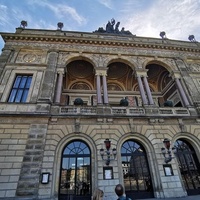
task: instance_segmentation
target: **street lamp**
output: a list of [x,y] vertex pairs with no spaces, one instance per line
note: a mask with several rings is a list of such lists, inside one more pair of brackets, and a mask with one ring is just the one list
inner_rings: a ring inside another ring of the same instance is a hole
[[[100,150],[100,154],[102,158],[102,160],[106,161],[106,165],[108,166],[109,165],[111,160],[115,160],[117,152],[115,147],[114,149],[113,147],[112,152],[112,153],[110,152],[111,142],[109,139],[106,139],[104,142],[106,150],[105,151],[102,147]],[[105,156],[107,157],[104,157]]]
[[166,138],[165,138],[163,142],[163,143],[165,147],[163,147],[162,146],[161,151],[165,159],[165,163],[167,163],[171,162],[172,158],[175,158],[173,157],[172,156],[172,150],[175,155],[176,151],[176,148],[174,147],[170,148],[170,144],[171,146],[170,141],[170,140]]

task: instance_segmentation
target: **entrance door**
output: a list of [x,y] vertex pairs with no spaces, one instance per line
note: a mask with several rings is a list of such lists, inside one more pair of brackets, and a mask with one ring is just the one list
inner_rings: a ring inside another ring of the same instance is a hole
[[80,141],[73,141],[66,146],[62,154],[62,159],[60,180],[59,191],[59,200],[91,200],[91,168],[90,163],[91,165],[90,150],[89,148],[84,142]]
[[200,165],[197,157],[193,147],[187,141],[183,140],[180,139],[175,142],[175,146],[177,150],[177,151],[176,155],[180,170],[182,177],[183,182],[187,191],[188,195],[193,195],[200,194]]
[[127,196],[133,199],[142,199],[155,197],[153,195],[153,191],[150,173],[149,172],[149,168],[146,154],[145,150],[142,145],[134,141],[130,140],[124,143],[121,148],[122,165],[124,180],[125,191]]

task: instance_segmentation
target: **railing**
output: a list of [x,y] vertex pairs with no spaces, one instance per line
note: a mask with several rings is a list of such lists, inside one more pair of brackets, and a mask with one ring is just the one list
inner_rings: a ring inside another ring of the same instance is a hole
[[180,107],[152,107],[148,106],[144,107],[121,107],[99,106],[67,106],[51,105],[43,103],[38,104],[22,103],[24,104],[14,103],[1,103],[0,106],[0,114],[40,114],[65,115],[100,115],[123,116],[181,116],[198,116],[197,111],[195,107],[186,108]]
[[[93,106],[95,107],[89,106],[83,106],[79,107],[73,106],[63,106],[65,107],[60,107],[60,115],[75,115],[79,114],[84,115],[94,115],[101,114],[110,115],[117,116],[115,115],[126,116],[144,116],[148,114],[148,115],[150,114],[145,111],[149,108],[139,107],[108,107],[110,106],[101,107]],[[186,108],[175,107],[165,108],[161,108],[155,107],[157,108],[154,108],[155,110],[156,111],[149,115],[170,116],[190,116],[190,113],[188,109]]]
[[162,115],[176,115],[185,116],[189,116],[190,114],[189,110],[186,108],[182,108],[174,107],[172,108],[159,108],[159,114]]
[[72,106],[74,107],[69,106],[67,107],[62,107],[60,108],[60,112],[61,116],[63,113],[64,115],[67,114],[85,114],[83,115],[91,114],[89,115],[93,114],[96,115],[97,113],[97,108],[95,107],[78,107]]

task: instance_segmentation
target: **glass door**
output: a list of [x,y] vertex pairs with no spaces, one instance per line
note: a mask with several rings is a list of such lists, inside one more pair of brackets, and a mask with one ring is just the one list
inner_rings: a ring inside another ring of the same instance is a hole
[[175,142],[175,146],[177,150],[177,151],[176,155],[182,177],[183,182],[187,191],[188,195],[192,195],[199,194],[200,192],[200,165],[197,157],[193,147],[187,141],[183,140],[178,140]]
[[142,145],[134,141],[129,140],[125,142],[122,146],[121,151],[122,161],[122,165],[124,180],[124,184],[126,193],[128,197],[137,199],[152,198],[153,196],[153,190],[151,181],[151,177],[149,172],[149,168],[146,154],[145,150]]
[[91,199],[91,168],[90,164],[91,160],[90,155],[90,150],[86,144],[84,142],[80,141],[73,141],[65,147],[62,156],[61,174],[60,178],[59,199],[72,200],[86,200]]

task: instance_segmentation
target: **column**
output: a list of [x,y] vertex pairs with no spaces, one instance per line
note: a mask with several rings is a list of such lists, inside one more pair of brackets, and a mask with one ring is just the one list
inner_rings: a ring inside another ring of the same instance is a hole
[[151,92],[149,86],[146,76],[143,77],[144,82],[145,90],[146,88],[147,95],[149,102],[150,105],[154,105],[154,103]]
[[63,79],[63,72],[59,71],[58,74],[58,78],[56,92],[55,103],[60,103],[61,95],[62,91]]
[[137,79],[138,83],[141,96],[143,104],[146,105],[148,104],[144,89],[142,82],[141,77],[140,75],[137,75]]
[[181,97],[184,104],[184,106],[189,106],[190,105],[185,93],[184,92],[184,91],[179,79],[177,78],[175,78],[175,82],[176,84]]
[[102,104],[101,90],[101,84],[100,75],[98,74],[96,74],[96,78],[97,92],[97,104]]
[[108,104],[108,98],[107,85],[106,75],[104,73],[103,78],[103,91],[104,97],[103,95],[104,99],[104,104]]
[[43,81],[41,87],[41,92],[38,99],[38,102],[47,102],[49,103],[53,101],[54,94],[55,88],[56,69],[58,56],[58,52],[57,52],[53,50],[48,53],[47,66],[46,71],[45,69]]

